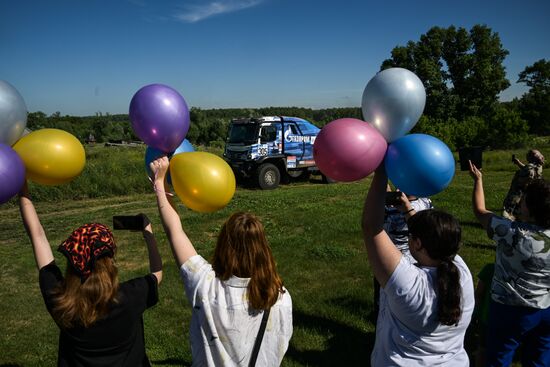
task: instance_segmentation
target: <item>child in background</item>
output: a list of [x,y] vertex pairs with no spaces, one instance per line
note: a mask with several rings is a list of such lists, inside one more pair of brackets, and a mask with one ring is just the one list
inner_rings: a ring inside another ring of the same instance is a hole
[[541,152],[537,150],[529,150],[526,156],[527,164],[523,163],[513,155],[511,161],[519,167],[513,178],[508,192],[503,203],[503,217],[512,220],[512,221],[518,219],[521,215],[521,207],[520,203],[526,186],[533,180],[543,178],[542,172],[545,159]]

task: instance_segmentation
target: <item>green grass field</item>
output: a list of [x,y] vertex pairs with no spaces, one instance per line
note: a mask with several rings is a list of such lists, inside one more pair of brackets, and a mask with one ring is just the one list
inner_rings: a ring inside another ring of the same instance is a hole
[[[360,182],[324,185],[315,181],[295,183],[272,191],[251,190],[239,188],[230,204],[223,210],[209,214],[196,213],[179,206],[183,226],[200,254],[207,258],[211,256],[219,228],[227,217],[234,211],[252,211],[263,220],[280,272],[293,300],[294,334],[282,366],[368,366],[375,335],[372,321],[372,275],[362,243],[360,220],[363,201],[370,183],[368,178]],[[151,217],[165,265],[165,276],[160,288],[160,303],[144,315],[147,353],[155,366],[191,365],[191,355],[188,334],[191,312],[183,293],[183,288],[156,210],[155,200],[144,174],[140,171],[137,193],[128,195],[99,193],[96,198],[69,200],[62,189],[30,186],[45,199],[35,204],[53,249],[73,230],[85,222],[96,221],[110,224],[112,215],[144,213]],[[46,310],[40,295],[32,250],[21,223],[17,207],[11,202],[0,207],[0,308],[2,315],[0,326],[0,366],[53,366],[56,360],[58,330]],[[443,192],[433,197],[434,205],[451,213],[460,220],[463,231],[463,245],[460,252],[475,277],[483,265],[494,260],[494,246],[477,223],[471,211],[472,180],[466,172],[457,171],[451,185]],[[515,170],[510,161],[512,152],[523,158],[526,151],[484,152],[484,178],[488,208],[500,212],[501,204]],[[122,280],[147,273],[148,268],[145,247],[140,234],[134,232],[114,231],[118,246],[117,262]],[[102,167],[104,181],[114,176],[118,186],[134,180],[110,172],[125,153],[110,156],[111,163]],[[132,170],[143,170],[142,156],[132,152],[133,157],[126,162]],[[541,142],[537,147],[550,157],[550,144]],[[57,262],[64,268],[65,262],[61,254],[54,250]],[[48,190],[61,190],[59,196],[52,196]],[[101,165],[90,157],[88,165]]]

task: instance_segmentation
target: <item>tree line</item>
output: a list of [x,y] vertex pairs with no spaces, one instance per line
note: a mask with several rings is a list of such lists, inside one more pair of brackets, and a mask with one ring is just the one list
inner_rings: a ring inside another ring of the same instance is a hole
[[[523,147],[531,135],[550,135],[550,61],[541,59],[526,67],[518,76],[517,82],[525,84],[529,89],[524,95],[509,102],[499,102],[499,94],[510,86],[503,63],[509,52],[503,47],[498,34],[485,25],[475,25],[469,30],[452,26],[447,28],[433,27],[416,41],[411,40],[406,45],[394,47],[390,57],[382,62],[380,70],[392,67],[402,67],[413,71],[423,82],[427,95],[424,113],[413,131],[431,134],[443,140],[454,150],[460,147],[477,145],[494,148]],[[186,138],[193,144],[222,146],[225,140],[229,123],[234,118],[268,116],[293,116],[306,119],[321,127],[333,120],[346,117],[362,119],[361,107],[315,109],[296,107],[235,108],[229,109],[203,109],[195,107],[190,109],[190,129]],[[138,140],[132,130],[127,114],[112,115],[99,113],[88,117],[63,116],[58,112],[49,116],[39,111],[28,114],[28,125],[29,129],[56,128],[68,131],[84,142],[93,137],[97,143],[115,140]]]

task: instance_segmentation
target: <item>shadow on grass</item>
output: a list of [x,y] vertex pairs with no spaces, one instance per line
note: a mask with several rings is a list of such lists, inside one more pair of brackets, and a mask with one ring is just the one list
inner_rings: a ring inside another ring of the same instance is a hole
[[166,358],[168,359],[160,360],[152,360],[153,365],[175,365],[180,366],[189,367],[193,364],[190,362],[186,361],[182,359],[174,358]]
[[[322,351],[316,350],[297,350],[291,342],[285,357],[286,358],[305,365],[314,366],[370,366],[370,356],[374,343],[375,336],[374,332],[365,332],[345,324],[339,322],[315,315],[307,314],[299,310],[293,310],[293,326],[311,330],[321,330],[325,333],[332,336],[326,341],[326,346]],[[366,308],[365,304],[355,300],[346,299],[347,303],[339,305],[349,308],[348,312],[355,313]],[[366,318],[370,316],[367,311],[362,316]],[[358,306],[356,309],[354,303]]]

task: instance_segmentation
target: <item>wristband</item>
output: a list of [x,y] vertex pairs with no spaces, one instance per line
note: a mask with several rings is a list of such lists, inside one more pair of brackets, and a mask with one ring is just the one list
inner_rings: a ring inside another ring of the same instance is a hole
[[407,214],[415,210],[416,209],[412,208],[407,211],[402,214]]

